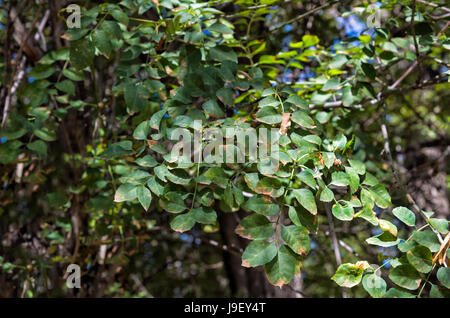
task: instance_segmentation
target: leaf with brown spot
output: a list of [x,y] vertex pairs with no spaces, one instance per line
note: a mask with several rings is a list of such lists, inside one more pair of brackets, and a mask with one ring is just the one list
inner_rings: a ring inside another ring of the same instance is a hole
[[411,290],[415,290],[420,287],[421,280],[421,276],[412,265],[408,264],[403,264],[405,265],[400,265],[394,268],[389,274],[389,279],[397,285],[406,289]]
[[257,214],[253,214],[242,219],[237,228],[236,226],[235,232],[242,237],[249,239],[257,240],[261,240],[266,239],[272,236],[274,232],[273,225],[265,216]]
[[260,266],[266,264],[272,260],[276,256],[277,252],[277,248],[274,242],[270,242],[259,240],[255,240],[248,244],[242,256],[242,266],[247,267],[253,267]]
[[270,197],[261,195],[257,195],[250,198],[247,201],[244,205],[244,207],[250,210],[260,214],[268,216],[272,216],[276,215],[279,211],[279,207],[276,203],[272,202],[272,200]]
[[294,188],[293,193],[298,202],[307,210],[312,214],[315,215],[317,214],[317,207],[313,193],[308,189],[295,189]]
[[308,229],[302,226],[291,225],[291,226],[282,226],[281,236],[288,246],[296,253],[300,255],[305,255],[309,252],[310,248],[310,241]]
[[407,252],[407,258],[410,264],[418,271],[422,273],[427,273],[431,271],[433,267],[432,264],[432,254],[430,250],[426,247],[421,245],[415,247]]
[[264,270],[270,283],[275,286],[281,287],[282,286],[289,283],[293,278],[295,274],[296,270],[296,261],[289,251],[285,245],[282,245],[279,250],[275,258],[269,263],[264,266]]
[[255,187],[256,191],[255,192],[273,197],[274,198],[280,197],[284,193],[284,189],[285,188],[281,187],[281,183],[278,179],[266,177],[263,177],[262,179],[258,181]]
[[188,212],[180,215],[175,216],[170,222],[170,227],[174,230],[178,232],[182,233],[189,230],[193,228],[196,222],[195,221],[194,215],[192,212]]

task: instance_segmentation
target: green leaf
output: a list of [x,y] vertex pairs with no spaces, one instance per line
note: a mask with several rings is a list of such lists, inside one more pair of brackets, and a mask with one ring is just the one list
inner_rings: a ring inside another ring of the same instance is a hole
[[413,266],[407,264],[403,264],[405,265],[400,265],[396,267],[389,273],[389,277],[392,282],[401,287],[410,290],[415,290],[420,287],[421,279],[420,275]]
[[432,264],[432,254],[428,248],[423,246],[417,246],[410,250],[408,251],[406,255],[407,255],[408,262],[418,271],[422,273],[427,273],[431,271],[433,267]]
[[150,122],[146,120],[147,121],[144,121],[137,126],[133,133],[133,137],[138,140],[147,140],[147,136],[150,126]]
[[174,217],[170,222],[170,227],[174,230],[178,232],[182,233],[189,230],[193,228],[196,222],[194,216],[193,212],[189,212],[187,213],[181,214]]
[[302,139],[310,143],[316,144],[316,145],[320,146],[322,142],[321,138],[319,136],[315,135],[306,135],[308,136],[304,136]]
[[88,38],[84,38],[79,40],[71,42],[70,51],[70,60],[75,68],[79,70],[82,70],[92,64],[95,54],[95,47]]
[[123,24],[128,25],[128,20],[129,22],[128,16],[126,13],[119,9],[115,9],[110,12],[110,13],[113,18],[119,22]]
[[326,82],[322,88],[323,91],[334,90],[336,90],[340,85],[340,81],[337,77],[333,77]]
[[276,107],[276,106],[280,105],[280,102],[272,96],[268,96],[263,99],[258,103],[258,107],[261,108],[268,106]]
[[359,217],[364,219],[372,224],[372,225],[377,226],[379,223],[375,213],[372,209],[372,208],[368,206],[364,206],[361,211],[356,214],[355,217]]
[[347,59],[346,55],[342,54],[337,54],[339,55],[334,56],[332,60],[330,61],[329,66],[332,69],[338,69],[342,67],[343,65],[347,63]]
[[314,91],[311,97],[311,103],[317,105],[324,105],[332,96],[332,94],[330,93],[325,93],[315,90],[317,91]]
[[36,153],[40,158],[45,158],[47,155],[47,144],[41,140],[38,140],[31,143],[27,144],[27,148],[32,151]]
[[389,247],[397,245],[400,241],[400,239],[395,237],[391,233],[387,232],[384,232],[380,234],[366,239],[366,241],[368,244],[380,246],[385,247]]
[[392,288],[388,290],[389,291],[385,294],[385,298],[416,298],[416,296],[405,291],[396,288]]
[[331,202],[334,198],[334,193],[327,187],[325,187],[321,192],[320,197],[320,201],[325,202]]
[[162,208],[168,212],[173,213],[178,213],[182,212],[188,208],[184,202],[184,197],[178,193],[174,192],[168,192],[160,199],[159,203]]
[[210,116],[214,117],[215,118],[219,118],[224,117],[225,114],[218,104],[216,100],[210,99],[202,105],[203,110]]
[[364,276],[362,282],[364,289],[368,292],[371,297],[376,298],[381,298],[385,296],[386,290],[387,285],[383,278],[382,278],[374,273],[375,274],[369,274]]
[[234,103],[233,90],[229,88],[220,88],[216,93],[217,98],[224,104],[230,106],[232,106]]
[[157,196],[159,197],[160,196],[164,193],[164,186],[163,186],[158,182],[154,176],[150,176],[152,177],[148,179],[147,184],[148,188]]
[[271,125],[281,123],[282,119],[282,118],[281,114],[277,112],[277,111],[274,107],[266,106],[268,107],[264,107],[257,112],[256,115],[256,120]]
[[144,109],[148,102],[147,101],[148,96],[149,98],[149,94],[148,90],[142,85],[130,84],[125,87],[125,89],[124,96],[126,104],[130,109],[135,111]]
[[354,218],[353,217],[354,210],[352,206],[348,205],[342,206],[339,202],[335,204],[334,204],[332,208],[332,214],[338,219],[342,221],[350,221]]
[[317,214],[317,207],[313,193],[308,189],[293,189],[292,192],[299,203],[307,210],[312,214],[315,215]]
[[437,277],[440,282],[448,289],[450,289],[450,268],[448,267],[441,267],[437,272]]
[[29,77],[33,77],[35,80],[39,80],[44,79],[50,77],[55,71],[56,73],[56,68],[50,65],[47,65],[39,64],[33,68],[29,73],[28,75]]
[[117,202],[129,201],[135,199],[137,196],[136,186],[132,184],[126,183],[121,185],[120,185],[115,192],[114,201]]
[[295,112],[294,112],[291,117],[291,120],[298,124],[299,125],[304,128],[311,129],[315,128],[316,126],[314,120],[310,117],[306,111],[300,110]]
[[150,120],[150,127],[154,129],[159,130],[160,124],[161,121],[163,117],[166,113],[166,111],[165,110],[161,110],[153,114]]
[[237,55],[231,48],[224,46],[216,46],[210,49],[210,57],[214,60],[216,60],[220,62],[225,61],[231,61],[237,63]]
[[356,192],[358,189],[360,184],[360,180],[359,176],[355,170],[353,168],[345,166],[345,170],[349,178],[349,183],[350,189],[352,194]]
[[242,266],[247,267],[254,267],[263,265],[269,263],[277,254],[277,248],[274,242],[268,242],[261,240],[256,240],[249,243],[242,255]]
[[250,210],[260,214],[268,216],[272,216],[276,215],[279,211],[279,207],[277,204],[273,203],[272,199],[268,196],[257,195],[250,198],[249,199],[244,205],[244,207]]
[[75,86],[72,81],[68,80],[64,80],[60,82],[55,84],[55,86],[57,89],[66,93],[70,96],[75,94]]
[[297,95],[291,95],[285,102],[291,103],[299,108],[306,110],[309,110],[309,105],[306,100]]
[[167,181],[166,177],[169,172],[168,171],[167,167],[163,164],[158,166],[153,169],[154,173],[161,181],[166,182],[168,182]]
[[302,37],[303,47],[308,48],[308,47],[316,45],[318,42],[319,44],[319,38],[315,35],[305,35]]
[[257,214],[253,214],[248,216],[241,220],[241,221],[234,231],[241,236],[248,239],[259,240],[263,240],[268,238],[272,236],[274,232],[273,225],[265,216]]
[[315,189],[316,185],[316,182],[313,173],[308,169],[309,170],[304,170],[297,174],[296,176],[299,180],[307,185],[312,188]]
[[215,22],[215,23],[207,28],[211,31],[212,31],[220,33],[229,34],[233,33],[233,30],[232,30],[225,25],[219,22]]
[[392,213],[401,221],[407,225],[410,226],[415,226],[415,222],[416,220],[414,212],[404,207],[396,207],[398,208],[393,209]]
[[132,151],[132,142],[130,141],[123,141],[115,143],[114,143],[109,146],[102,154],[102,157],[107,157],[105,158],[109,159],[122,155],[126,154],[130,154]]
[[200,207],[192,210],[191,212],[193,215],[196,222],[203,224],[215,224],[217,220],[217,216],[216,211],[209,207]]
[[396,226],[390,222],[386,220],[380,219],[378,219],[380,228],[384,231],[386,231],[390,233],[394,236],[397,236],[398,230]]
[[290,219],[295,225],[300,226],[305,226],[309,231],[313,232],[317,232],[318,228],[318,219],[317,215],[313,215],[308,211],[301,206],[296,207],[290,206],[289,207],[288,214]]
[[324,163],[324,164],[329,170],[334,164],[334,162],[336,158],[335,154],[332,152],[322,152],[322,156]]
[[401,252],[405,253],[412,249],[416,246],[416,244],[413,240],[409,241],[402,242],[398,244],[398,248]]
[[203,175],[207,180],[215,183],[222,186],[227,186],[229,182],[228,177],[224,171],[221,167],[210,167]]
[[342,89],[342,98],[343,106],[345,106],[347,107],[352,105],[360,100],[355,89],[349,86],[347,86]]
[[356,286],[361,282],[363,274],[368,267],[370,267],[366,261],[362,261],[355,264],[347,263],[340,265],[336,272],[332,278],[339,286],[344,287],[350,288]]
[[262,179],[258,180],[258,181],[255,186],[256,187],[251,189],[258,193],[268,195],[274,198],[279,197],[284,193],[284,189],[281,185],[280,181],[274,178],[264,177]]
[[364,163],[358,160],[348,159],[348,161],[353,169],[360,175],[364,175],[366,171]]
[[111,52],[113,48],[111,43],[109,34],[105,31],[100,29],[98,29],[93,32],[93,41],[98,50],[108,58],[110,57],[111,53]]
[[362,62],[361,65],[362,70],[365,75],[371,79],[374,80],[376,76],[376,71],[373,65],[371,64]]
[[430,291],[430,298],[450,298],[450,290],[444,287],[438,286],[431,283],[432,287]]
[[305,255],[309,252],[310,248],[310,240],[308,230],[302,226],[293,225],[289,226],[282,226],[281,236],[288,246],[296,253],[300,255]]
[[429,248],[431,252],[437,252],[440,248],[440,244],[438,239],[436,235],[433,231],[429,230],[425,230],[423,231],[414,231],[412,235],[413,239],[419,244],[425,246]]
[[136,160],[136,163],[140,166],[145,167],[152,168],[158,165],[160,165],[159,164],[154,157],[150,155],[147,155],[143,157]]
[[185,170],[179,169],[175,169],[170,171],[168,170],[165,171],[165,177],[170,181],[176,184],[182,185],[186,185],[190,183],[192,178],[191,177]]
[[283,245],[276,253],[276,257],[269,263],[264,266],[264,270],[270,283],[275,286],[281,287],[282,286],[289,283],[293,278],[295,274],[295,258],[291,254],[287,248]]
[[387,208],[392,205],[391,204],[391,199],[389,194],[383,185],[379,184],[375,186],[368,189],[374,199],[377,205],[381,208]]
[[138,188],[137,186],[136,192],[138,199],[140,203],[146,211],[148,210],[151,202],[152,198],[150,191],[144,186],[139,186]]
[[339,171],[332,173],[332,179],[330,183],[330,185],[343,186],[348,186],[350,183],[350,177],[346,173]]
[[439,232],[443,234],[447,234],[448,232],[448,222],[446,219],[428,218],[427,221],[432,227],[434,229]]

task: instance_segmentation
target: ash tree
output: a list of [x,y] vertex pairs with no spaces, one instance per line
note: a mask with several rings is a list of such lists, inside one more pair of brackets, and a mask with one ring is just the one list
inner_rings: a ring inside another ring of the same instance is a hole
[[[252,1],[125,0],[119,1],[2,1],[0,14],[2,127],[0,134],[0,237],[0,279],[2,296],[45,297],[157,296],[348,297],[448,297],[450,285],[448,216],[449,94],[449,10],[444,1],[395,0],[383,1]],[[248,130],[271,132],[265,137],[258,136],[256,148],[276,149],[254,159],[249,141],[213,146],[213,135],[233,135]],[[62,274],[70,263],[82,267],[81,289],[68,289]],[[181,156],[179,131],[189,140],[182,149],[193,148],[191,155]],[[206,161],[204,149],[217,158],[240,156],[242,160]]]

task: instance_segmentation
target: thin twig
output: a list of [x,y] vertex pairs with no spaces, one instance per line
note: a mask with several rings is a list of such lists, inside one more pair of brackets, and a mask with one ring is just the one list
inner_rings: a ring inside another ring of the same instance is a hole
[[[24,75],[24,71],[21,70],[24,68],[24,64],[20,63],[16,63],[13,68],[12,75],[13,83],[8,91],[7,100],[5,100],[5,104],[3,114],[1,126],[3,130],[6,125],[7,119],[9,114],[10,106],[11,101],[18,86]],[[25,58],[22,59],[22,54],[25,47],[32,32],[37,24],[38,18],[43,7],[43,3],[41,3],[38,10],[36,16],[33,21],[30,29],[26,35],[22,40],[18,53],[16,55],[16,61],[22,60],[21,61],[22,62],[26,61]],[[14,17],[13,21],[16,23],[15,19],[18,19],[18,13],[10,11],[13,13]]]
[[243,252],[243,250],[239,248],[237,248],[233,246],[228,246],[224,244],[220,244],[220,243],[214,240],[209,239],[200,237],[195,237],[198,238],[202,241],[202,242],[227,252],[230,252],[236,255],[241,256]]
[[416,10],[416,0],[413,0],[412,6],[413,6],[412,10],[411,19],[411,25],[413,38],[416,56],[417,65],[418,67],[418,71],[419,75],[417,79],[417,82],[419,82],[422,77],[422,68],[420,60],[420,55],[419,48],[416,36],[415,29],[415,21],[414,21]]
[[10,109],[11,104],[19,85],[23,78],[25,74],[25,69],[26,57],[24,56],[19,64],[19,68],[17,74],[13,79],[13,82],[11,88],[10,88],[6,97],[3,112],[2,122],[1,124],[2,128],[5,128]]
[[284,26],[300,20],[310,15],[315,13],[320,10],[328,7],[334,4],[339,2],[338,0],[334,0],[315,8],[305,13],[298,16],[283,23],[278,26],[275,27],[270,30],[272,32],[284,27]]
[[[392,90],[396,88],[414,69],[418,64],[418,60],[416,60],[407,70],[403,75],[398,78],[394,84],[389,87],[390,90]],[[437,35],[438,39],[441,36],[450,25],[450,21],[449,20],[446,24],[440,31]]]
[[298,290],[291,286],[289,285],[291,284],[286,284],[288,285],[284,285],[293,291],[294,292],[298,294],[303,298],[308,298],[308,296],[301,291]]
[[450,12],[450,9],[442,5],[434,4],[436,3],[431,3],[427,1],[421,0],[417,0],[417,2],[419,2],[428,6],[430,6],[434,8],[438,8],[444,11],[449,12]]

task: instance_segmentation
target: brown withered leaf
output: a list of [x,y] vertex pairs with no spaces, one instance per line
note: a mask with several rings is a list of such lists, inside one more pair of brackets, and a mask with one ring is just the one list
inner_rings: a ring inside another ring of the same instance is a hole
[[433,257],[432,262],[434,265],[437,261],[440,265],[444,265],[446,267],[447,267],[446,260],[447,250],[449,249],[450,245],[450,232],[448,232],[442,243],[438,252],[437,251]]
[[282,120],[280,128],[280,134],[282,135],[286,135],[288,127],[292,124],[291,123],[290,119],[291,113],[283,113],[282,116]]

